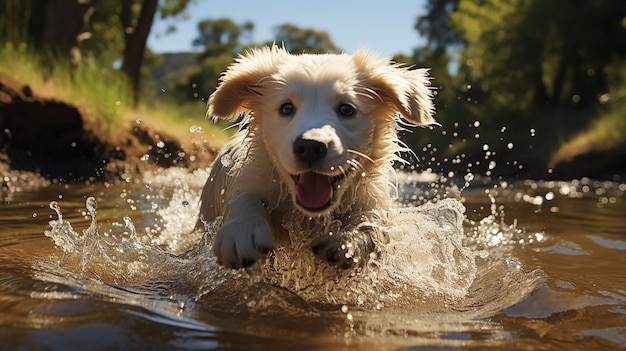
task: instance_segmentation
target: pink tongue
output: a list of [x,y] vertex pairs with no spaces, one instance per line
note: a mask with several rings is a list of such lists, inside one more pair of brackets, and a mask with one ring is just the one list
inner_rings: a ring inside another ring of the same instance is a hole
[[332,195],[332,187],[327,176],[322,175],[312,172],[307,172],[300,175],[298,183],[296,187],[296,194],[300,204],[308,208],[315,209],[321,208],[328,203]]

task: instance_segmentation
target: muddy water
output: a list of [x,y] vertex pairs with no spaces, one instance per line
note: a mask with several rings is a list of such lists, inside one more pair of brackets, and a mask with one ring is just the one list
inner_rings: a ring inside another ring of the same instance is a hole
[[305,219],[293,214],[288,236],[265,260],[246,270],[232,271],[218,266],[210,252],[212,235],[220,222],[208,223],[203,230],[193,231],[198,195],[206,174],[170,171],[137,181],[112,184],[36,184],[7,187],[3,193],[0,224],[0,349],[259,349],[453,349],[528,349],[581,350],[626,348],[626,184],[621,180],[601,182],[586,179],[564,182],[513,181],[482,184],[476,179],[431,182],[422,176],[401,174],[398,178],[400,196],[395,212],[396,219],[380,255],[358,270],[338,270],[314,259],[307,247],[313,234]]

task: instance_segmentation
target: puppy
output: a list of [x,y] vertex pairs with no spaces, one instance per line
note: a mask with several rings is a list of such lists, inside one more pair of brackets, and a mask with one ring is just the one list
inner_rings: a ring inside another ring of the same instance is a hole
[[319,257],[345,268],[359,262],[364,262],[375,249],[373,231],[388,224],[388,211],[391,205],[389,174],[392,161],[399,160],[398,153],[404,150],[397,135],[402,118],[415,125],[436,124],[426,69],[410,70],[363,50],[354,54],[292,55],[283,48],[274,46],[252,50],[238,58],[222,75],[217,89],[209,98],[207,115],[213,118],[242,119],[241,128],[225,146],[215,161],[201,196],[200,220],[206,222],[223,215],[223,224],[216,234],[213,250],[219,263],[234,268],[250,266],[275,246],[273,233],[282,230],[283,215],[297,210],[312,221],[310,225],[319,226],[320,237],[312,239],[312,249]]

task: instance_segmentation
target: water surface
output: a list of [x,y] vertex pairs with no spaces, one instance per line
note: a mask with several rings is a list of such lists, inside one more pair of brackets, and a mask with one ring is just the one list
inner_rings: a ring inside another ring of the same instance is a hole
[[624,223],[626,183],[619,181],[595,181],[587,179],[563,182],[529,181],[502,181],[483,184],[477,179],[445,180],[404,173],[398,175],[399,198],[388,243],[381,243],[382,253],[360,269],[340,270],[315,259],[308,248],[315,230],[307,225],[307,219],[293,215],[289,238],[283,238],[267,259],[246,270],[229,270],[217,265],[210,251],[212,235],[220,222],[208,223],[205,230],[193,231],[198,206],[197,201],[206,173],[171,170],[136,181],[111,184],[70,184],[49,183],[12,186],[11,179],[5,179],[0,232],[0,337],[5,349],[229,349],[269,348],[276,349],[415,349],[437,347],[453,349],[613,349],[626,347],[626,227]]

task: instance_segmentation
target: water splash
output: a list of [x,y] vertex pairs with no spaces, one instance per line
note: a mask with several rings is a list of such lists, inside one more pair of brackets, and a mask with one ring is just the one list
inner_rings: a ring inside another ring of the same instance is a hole
[[[307,219],[296,212],[288,216],[284,224],[289,236],[280,240],[266,259],[245,270],[230,270],[219,265],[211,251],[214,235],[221,224],[221,217],[207,224],[204,229],[192,230],[197,211],[196,205],[201,181],[191,187],[187,181],[180,181],[173,191],[169,205],[149,215],[161,217],[165,224],[162,231],[153,235],[140,235],[130,216],[123,217],[123,223],[114,223],[103,234],[98,227],[97,212],[98,205],[93,197],[86,200],[86,208],[92,222],[80,235],[63,217],[58,202],[49,204],[58,217],[50,222],[51,229],[45,232],[61,250],[54,255],[47,269],[63,271],[98,282],[131,290],[157,285],[185,306],[238,314],[243,313],[308,315],[330,310],[347,317],[340,309],[349,308],[352,324],[373,317],[364,311],[396,311],[401,311],[425,318],[454,312],[457,318],[461,314],[470,319],[487,315],[516,303],[535,289],[541,280],[540,271],[526,272],[520,263],[504,254],[498,255],[488,250],[497,247],[505,247],[490,238],[502,233],[521,232],[491,217],[483,222],[468,224],[464,216],[465,209],[460,201],[449,198],[415,207],[399,207],[393,210],[393,225],[389,228],[377,228],[387,233],[388,241],[378,243],[382,254],[372,256],[362,268],[345,270],[329,265],[314,256],[309,246],[320,230]],[[173,185],[171,178],[158,181],[154,177],[151,181],[151,189]],[[486,241],[492,244],[482,245]]]
[[476,258],[477,254],[463,247],[463,231],[462,224],[464,208],[457,200],[447,199],[434,204],[430,204],[415,208],[399,208],[394,211],[394,226],[383,229],[388,231],[389,243],[380,243],[382,255],[372,257],[363,269],[344,271],[322,262],[310,252],[311,240],[319,229],[315,226],[302,226],[303,220],[290,219],[286,228],[290,234],[290,243],[283,243],[276,248],[262,267],[263,278],[266,283],[287,289],[307,301],[325,304],[356,306],[368,309],[378,309],[388,306],[410,306],[436,304],[442,300],[455,301],[465,296],[477,272]]
[[180,261],[173,255],[161,249],[152,243],[144,244],[139,237],[130,217],[125,217],[123,226],[118,223],[113,223],[109,231],[104,234],[100,234],[97,217],[97,203],[94,197],[89,197],[86,201],[86,208],[91,219],[89,226],[80,234],[73,229],[69,221],[64,220],[60,207],[55,200],[50,203],[50,208],[56,212],[58,219],[49,221],[51,229],[45,231],[44,235],[51,238],[62,251],[57,253],[54,258],[59,267],[89,278],[94,278],[110,284],[122,285],[157,279],[164,276],[161,270],[152,268],[153,264],[165,265],[171,267],[180,265]]
[[531,233],[526,232],[517,226],[517,220],[514,220],[512,224],[506,224],[504,220],[504,209],[498,208],[495,197],[490,194],[486,194],[490,200],[490,214],[478,221],[466,220],[466,233],[465,246],[476,249],[492,251],[492,255],[505,255],[509,251],[501,249],[505,247],[513,247],[517,245],[521,245],[538,243],[545,240],[544,234],[539,232]]

